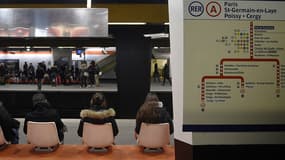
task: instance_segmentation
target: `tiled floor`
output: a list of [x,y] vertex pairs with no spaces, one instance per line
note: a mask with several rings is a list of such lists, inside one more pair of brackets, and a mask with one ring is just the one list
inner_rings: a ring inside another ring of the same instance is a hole
[[10,145],[5,149],[0,152],[0,159],[7,160],[65,160],[87,160],[91,159],[100,160],[175,160],[174,151],[174,146],[165,146],[163,152],[149,153],[143,152],[142,148],[135,145],[114,145],[106,152],[95,153],[91,153],[87,151],[87,146],[81,145],[66,145],[68,144],[60,145],[54,152],[46,153],[33,152],[32,145],[26,144],[20,144],[16,145]]

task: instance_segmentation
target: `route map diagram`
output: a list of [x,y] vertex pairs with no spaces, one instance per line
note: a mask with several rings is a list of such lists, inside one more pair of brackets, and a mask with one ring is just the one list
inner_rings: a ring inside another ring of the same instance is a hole
[[[285,21],[253,21],[245,20],[241,21],[205,20],[184,20],[184,28],[190,28],[184,31],[184,49],[184,115],[183,119],[185,124],[268,124],[285,123],[284,115],[285,111]],[[284,118],[284,122],[279,121]]]

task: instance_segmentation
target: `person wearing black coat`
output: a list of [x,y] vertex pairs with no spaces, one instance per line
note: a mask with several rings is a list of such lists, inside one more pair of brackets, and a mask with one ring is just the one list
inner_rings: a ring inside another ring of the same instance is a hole
[[172,81],[171,83],[171,80],[170,75],[169,71],[170,73],[169,66],[167,63],[164,65],[163,72],[163,85],[165,85],[166,80],[168,80],[171,86]]
[[1,101],[0,102],[0,125],[2,129],[4,136],[7,141],[12,143],[13,144],[18,144],[19,139],[18,135],[18,131],[20,124],[20,122],[13,118],[12,119],[10,115],[3,105]]
[[36,75],[37,83],[38,90],[41,90],[42,86],[42,82],[44,77],[45,71],[44,73],[44,68],[40,65],[42,64],[38,64],[36,71]]
[[77,133],[78,133],[78,136],[82,137],[83,132],[83,128],[84,122],[88,122],[94,124],[103,124],[111,122],[112,126],[114,138],[118,133],[119,132],[117,124],[114,118],[116,113],[115,114],[115,110],[112,108],[107,108],[106,105],[105,99],[103,94],[99,93],[97,93],[93,95],[90,102],[90,107],[89,109],[85,109],[81,111],[80,116],[81,118]]
[[90,85],[92,88],[95,83],[95,75],[97,71],[96,70],[95,61],[91,61],[91,62],[88,68],[89,78]]
[[25,119],[24,126],[23,130],[26,135],[27,133],[27,123],[28,121],[41,122],[55,122],[57,128],[59,140],[62,142],[64,139],[64,132],[66,131],[66,127],[62,121],[61,120],[59,113],[53,108],[51,106],[45,97],[45,95],[41,93],[35,93],[37,94],[33,95],[33,105],[34,107],[32,111],[26,114]]

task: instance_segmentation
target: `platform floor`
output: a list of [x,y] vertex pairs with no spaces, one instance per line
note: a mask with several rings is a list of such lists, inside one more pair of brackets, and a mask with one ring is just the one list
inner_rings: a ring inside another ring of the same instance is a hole
[[[42,91],[49,92],[47,91],[55,92],[53,91],[62,92],[79,92],[77,91],[84,92],[96,91],[105,92],[116,92],[118,91],[116,83],[112,83],[108,82],[109,83],[101,83],[99,87],[94,87],[96,86],[91,87],[89,86],[86,88],[80,88],[80,85],[61,85],[54,87],[50,85],[43,85],[42,87]],[[0,91],[37,91],[37,85],[35,84],[7,84],[3,85],[0,85]],[[153,92],[171,92],[172,90],[171,85],[168,84],[170,83],[166,83],[165,85],[163,85],[160,83],[151,83],[150,91]]]
[[25,160],[87,160],[91,159],[102,160],[175,160],[174,150],[173,146],[165,146],[163,152],[157,153],[145,153],[141,147],[134,145],[113,145],[108,152],[104,153],[89,153],[87,150],[87,146],[83,145],[68,145],[64,144],[59,146],[58,149],[53,152],[47,153],[39,153],[33,151],[33,146],[29,144],[18,144],[14,145],[10,145],[6,148],[0,152],[0,159],[7,160],[20,160],[18,159]]

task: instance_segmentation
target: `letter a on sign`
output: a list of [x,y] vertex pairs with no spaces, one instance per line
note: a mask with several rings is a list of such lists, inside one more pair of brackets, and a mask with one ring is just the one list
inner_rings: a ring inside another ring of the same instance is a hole
[[213,5],[211,8],[210,12],[212,15],[213,11],[216,15],[217,12],[216,7]]
[[209,2],[206,6],[206,11],[208,15],[212,17],[216,17],[220,15],[221,11],[221,6],[219,2],[216,2],[213,1]]

